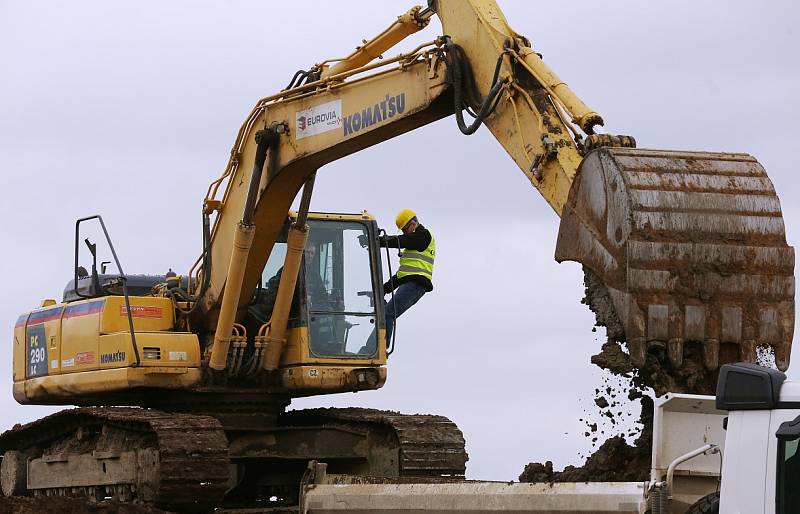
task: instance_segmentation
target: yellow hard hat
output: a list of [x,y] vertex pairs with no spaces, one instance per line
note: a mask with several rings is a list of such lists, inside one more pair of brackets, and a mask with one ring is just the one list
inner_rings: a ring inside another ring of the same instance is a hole
[[396,219],[396,224],[397,228],[401,230],[411,219],[416,217],[416,213],[412,210],[407,208],[404,208],[397,214]]

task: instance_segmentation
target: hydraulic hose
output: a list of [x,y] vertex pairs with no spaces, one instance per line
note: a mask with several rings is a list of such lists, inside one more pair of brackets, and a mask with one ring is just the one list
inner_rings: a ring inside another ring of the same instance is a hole
[[284,90],[289,90],[295,87],[301,83],[303,79],[307,78],[309,74],[306,70],[298,70],[294,75],[289,83]]
[[[498,58],[492,81],[492,85],[487,96],[480,102],[473,122],[467,126],[462,112],[465,107],[463,93],[463,87],[466,81],[468,86],[474,84],[467,60],[463,55],[463,50],[448,37],[446,37],[444,46],[451,59],[450,71],[454,92],[454,112],[460,131],[467,136],[476,132],[485,119],[495,108],[498,95],[505,82],[499,79],[504,52]],[[468,94],[473,95],[473,88],[468,88]],[[478,103],[473,96],[473,103]],[[476,106],[468,106],[474,109]]]
[[[210,280],[212,265],[210,246],[210,215],[204,211],[203,216],[203,251],[201,258],[203,262],[202,267],[202,281],[197,294],[193,295],[186,292],[183,288],[179,286],[168,290],[166,294],[171,298],[176,309],[184,315],[192,314],[200,304],[199,299],[203,297],[210,284]],[[179,299],[188,303],[193,303],[189,309],[184,309],[176,305]],[[187,279],[191,282],[191,276]]]

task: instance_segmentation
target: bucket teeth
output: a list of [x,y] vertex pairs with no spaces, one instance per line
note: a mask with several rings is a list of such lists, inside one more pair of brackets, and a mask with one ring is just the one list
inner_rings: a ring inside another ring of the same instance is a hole
[[739,360],[752,363],[756,361],[756,344],[754,340],[744,340],[740,345],[739,356]]
[[667,345],[667,352],[670,363],[675,367],[680,367],[683,363],[683,339],[675,338],[674,339],[670,339]]
[[719,341],[715,339],[706,339],[703,343],[703,363],[706,369],[713,371],[717,370],[719,366],[719,350],[720,348]]
[[684,365],[684,345],[701,343],[704,367],[712,371],[732,357],[754,363],[758,345],[770,345],[775,351],[776,365],[783,369],[789,364],[794,325],[794,250],[786,242],[780,202],[763,167],[750,155],[612,148],[602,148],[589,152],[580,166],[563,210],[556,251],[556,261],[572,260],[582,263],[603,285],[613,305],[614,324],[598,313],[602,324],[621,326],[635,364],[642,363],[650,345],[667,346],[667,354],[673,367]]
[[775,362],[778,369],[785,372],[788,369],[790,361],[791,341],[785,341],[774,347],[775,355]]
[[643,338],[634,338],[628,342],[628,348],[633,365],[638,368],[643,367],[646,361],[646,358],[648,346],[646,340]]

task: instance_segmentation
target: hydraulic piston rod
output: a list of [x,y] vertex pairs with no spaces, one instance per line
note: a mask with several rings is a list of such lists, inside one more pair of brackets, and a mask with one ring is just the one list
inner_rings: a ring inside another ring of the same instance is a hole
[[290,227],[287,237],[287,251],[270,322],[269,330],[267,334],[267,348],[262,361],[262,369],[269,371],[279,368],[281,357],[286,340],[287,325],[297,280],[308,235],[309,229],[306,223],[315,177],[313,173],[304,186],[297,220]]
[[370,40],[366,41],[347,57],[323,72],[321,78],[324,78],[355,69],[359,68],[378,58],[385,52],[407,37],[421,30],[427,26],[434,11],[416,6],[397,18],[397,20],[385,30]]
[[234,237],[233,249],[229,264],[226,286],[216,330],[209,364],[212,369],[220,371],[226,368],[229,347],[247,260],[255,233],[255,225],[251,222],[257,194],[268,149],[277,142],[277,134],[270,130],[261,130],[256,135],[257,147],[255,160],[242,220],[238,223]]

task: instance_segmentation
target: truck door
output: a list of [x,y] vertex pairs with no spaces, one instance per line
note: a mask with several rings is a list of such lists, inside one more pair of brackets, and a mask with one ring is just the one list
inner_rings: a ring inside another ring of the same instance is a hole
[[800,512],[800,411],[793,409],[779,409],[772,411],[770,446],[768,457],[764,513],[770,513],[787,514]]

